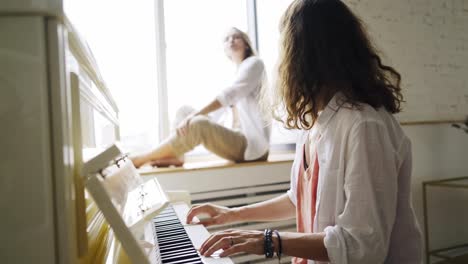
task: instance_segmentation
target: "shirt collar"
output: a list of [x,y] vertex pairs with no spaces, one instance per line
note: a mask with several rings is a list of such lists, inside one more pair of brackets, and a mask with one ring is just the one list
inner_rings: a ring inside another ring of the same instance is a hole
[[338,111],[341,106],[346,102],[344,95],[342,93],[338,92],[331,99],[318,117],[316,122],[315,124],[320,134],[326,129],[330,121]]

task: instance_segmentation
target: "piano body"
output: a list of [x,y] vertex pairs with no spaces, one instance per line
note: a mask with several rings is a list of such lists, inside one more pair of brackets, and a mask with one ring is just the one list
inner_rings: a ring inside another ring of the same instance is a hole
[[143,180],[138,173],[131,162],[123,155],[118,146],[113,145],[83,165],[82,173],[84,177],[84,184],[100,211],[111,227],[112,233],[118,239],[106,244],[105,263],[148,263],[181,264],[187,263],[200,264],[204,263],[223,264],[233,264],[229,258],[220,258],[216,256],[208,258],[199,255],[197,251],[201,244],[209,235],[208,231],[201,225],[187,225],[184,221],[189,208],[186,203],[178,203],[170,204],[166,195],[155,178]]
[[[0,3],[0,87],[0,120],[2,124],[0,143],[2,147],[0,162],[1,181],[0,188],[0,207],[2,211],[0,254],[2,263],[173,263],[231,263],[230,259],[196,258],[195,248],[208,236],[208,231],[200,226],[184,226],[184,214],[188,209],[187,204],[179,204],[169,207],[169,201],[155,180],[143,181],[130,163],[124,159],[118,160],[118,167],[112,168],[111,160],[122,158],[121,153],[111,146],[119,140],[118,109],[98,69],[91,51],[64,15],[62,0],[39,0],[31,1],[5,0]],[[94,197],[85,189],[85,185],[93,189],[92,180],[101,181],[102,173],[109,172],[125,175],[126,185],[118,182],[107,185],[113,206],[120,205],[124,207],[103,211],[95,201],[103,197]],[[139,205],[135,190],[151,182],[151,190],[158,190],[158,194],[154,193],[154,204],[147,208]],[[165,231],[158,222],[169,220],[174,225]],[[163,234],[160,239],[149,236],[145,230]],[[110,158],[98,154],[107,153],[105,149],[110,150]],[[114,218],[102,212],[114,212]],[[174,207],[176,212],[164,211]],[[189,260],[182,259],[185,254]]]

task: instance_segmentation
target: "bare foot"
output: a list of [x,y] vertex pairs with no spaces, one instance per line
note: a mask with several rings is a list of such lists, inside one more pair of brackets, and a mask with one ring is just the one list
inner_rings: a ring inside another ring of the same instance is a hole
[[151,161],[151,166],[156,167],[165,167],[174,166],[179,167],[183,165],[184,164],[184,160],[179,158],[162,158],[164,159],[155,160]]

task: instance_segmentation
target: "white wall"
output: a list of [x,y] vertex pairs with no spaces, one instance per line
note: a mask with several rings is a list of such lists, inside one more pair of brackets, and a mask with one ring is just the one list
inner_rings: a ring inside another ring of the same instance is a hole
[[[441,124],[439,125],[427,125],[405,126],[404,130],[411,139],[413,148],[413,202],[415,210],[422,229],[423,225],[422,181],[464,176],[468,176],[468,134],[452,127],[448,124]],[[465,227],[468,222],[468,189],[454,189],[429,187],[428,196],[430,242],[430,248],[437,248],[454,245],[454,243],[468,242],[468,228]]]
[[395,67],[402,74],[402,87],[406,102],[403,112],[398,114],[399,120],[407,122],[441,120],[462,120],[468,113],[468,50],[468,0],[345,0],[346,4],[362,19],[373,42],[380,52],[384,64]]

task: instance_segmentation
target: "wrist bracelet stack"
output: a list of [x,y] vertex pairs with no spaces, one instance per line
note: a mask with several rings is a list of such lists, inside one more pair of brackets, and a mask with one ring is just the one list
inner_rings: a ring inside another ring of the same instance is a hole
[[280,235],[278,231],[278,230],[265,229],[264,234],[264,249],[265,257],[268,258],[272,258],[274,255],[275,250],[274,249],[274,245],[272,236],[274,232],[278,239],[278,246],[276,252],[277,258],[278,256],[278,261],[280,262],[282,254],[282,244]]
[[270,229],[265,229],[264,234],[264,253],[266,258],[272,258],[274,254],[274,250],[272,236],[273,231]]

